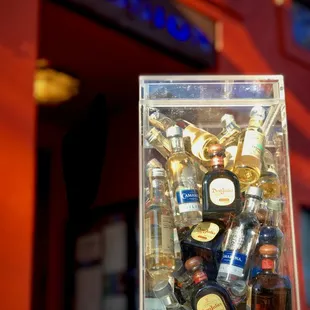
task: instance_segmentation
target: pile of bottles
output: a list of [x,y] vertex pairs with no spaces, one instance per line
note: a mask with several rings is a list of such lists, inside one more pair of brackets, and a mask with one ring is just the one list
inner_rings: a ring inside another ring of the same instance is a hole
[[267,112],[263,106],[256,106],[250,111],[248,127],[242,129],[237,124],[233,115],[226,114],[221,117],[222,131],[215,135],[184,120],[174,120],[156,110],[152,111],[149,116],[150,129],[144,137],[145,141],[161,154],[162,160],[153,158],[146,163],[145,213],[144,226],[145,281],[145,300],[157,297],[164,309],[220,310],[233,309],[291,310],[291,285],[289,277],[280,273],[280,265],[284,236],[281,230],[285,188],[281,179],[281,148],[283,141],[280,134],[274,137],[275,152],[271,153],[265,145],[266,133],[263,126]]

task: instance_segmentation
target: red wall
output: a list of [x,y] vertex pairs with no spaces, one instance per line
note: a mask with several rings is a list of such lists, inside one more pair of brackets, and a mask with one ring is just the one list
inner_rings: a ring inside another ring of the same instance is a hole
[[0,82],[1,87],[0,96],[0,171],[1,175],[0,184],[0,258],[0,309],[15,310],[29,310],[31,301],[31,284],[33,233],[34,187],[34,173],[35,167],[34,144],[35,120],[35,106],[32,93],[33,76],[36,56],[37,36],[37,14],[38,4],[36,0],[24,1],[16,0],[3,4],[0,11],[1,19],[0,35],[1,39],[0,50],[1,67]]

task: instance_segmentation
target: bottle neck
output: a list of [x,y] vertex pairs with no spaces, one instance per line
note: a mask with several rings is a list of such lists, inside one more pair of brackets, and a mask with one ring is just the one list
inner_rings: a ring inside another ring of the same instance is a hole
[[213,158],[212,156],[211,162],[211,166],[213,170],[225,169],[224,168],[224,160],[223,156],[214,156]]
[[160,297],[161,302],[163,303],[167,310],[168,309],[177,309],[181,306],[180,305],[178,301],[173,292],[170,292],[170,293],[162,297]]
[[150,198],[150,199],[152,203],[160,204],[164,204],[166,201],[166,194],[165,196],[166,190],[166,179],[164,178],[154,178],[152,179],[151,179]]
[[280,211],[272,210],[268,210],[267,218],[266,223],[267,226],[272,226],[277,227],[281,226],[281,222],[282,216]]
[[247,127],[256,128],[260,128],[262,126],[263,122],[264,121],[259,118],[253,117],[252,117],[249,122],[249,126]]
[[171,137],[170,140],[172,153],[183,152],[185,152],[184,144],[183,139],[182,137]]
[[247,197],[244,204],[244,210],[242,211],[247,212],[256,213],[260,207],[261,201],[259,199],[252,197]]
[[276,259],[272,257],[273,258],[269,258],[266,257],[262,258],[261,265],[264,274],[265,273],[276,273],[276,266],[275,261]]

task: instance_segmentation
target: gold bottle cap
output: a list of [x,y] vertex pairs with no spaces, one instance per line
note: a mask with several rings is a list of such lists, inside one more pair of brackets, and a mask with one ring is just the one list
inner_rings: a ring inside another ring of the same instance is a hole
[[276,256],[278,253],[278,248],[275,246],[271,244],[266,244],[262,246],[259,249],[259,253],[264,256]]
[[196,257],[193,257],[189,259],[185,262],[185,267],[187,271],[195,271],[196,269],[202,265],[203,261],[202,257],[198,256],[194,256]]

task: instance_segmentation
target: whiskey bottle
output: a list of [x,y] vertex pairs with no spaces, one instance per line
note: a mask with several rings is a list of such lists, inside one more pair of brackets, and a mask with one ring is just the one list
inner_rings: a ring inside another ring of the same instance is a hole
[[238,148],[233,171],[239,179],[240,185],[243,189],[248,186],[257,182],[260,176],[261,169],[262,153],[264,149],[264,142],[265,138],[261,128],[265,115],[265,109],[261,106],[252,108],[250,115],[250,120],[248,128],[240,134],[238,144]]
[[202,270],[194,271],[193,277],[194,285],[194,289],[192,295],[191,302],[193,310],[207,310],[211,309],[222,310],[234,310],[235,308],[226,290],[214,281],[208,281],[208,277],[206,273]]
[[276,262],[278,253],[278,248],[271,244],[267,244],[260,247],[259,251],[261,256],[261,262],[262,272],[255,277],[252,282],[251,307],[251,309],[256,310],[292,310],[291,293],[291,284],[289,278],[281,276],[275,271]]
[[177,299],[170,284],[167,280],[163,280],[161,281],[160,281],[154,286],[153,291],[156,297],[161,301],[165,308],[165,309],[182,310],[192,310],[186,305],[181,305]]
[[223,241],[225,229],[226,227],[223,222],[215,219],[211,220],[204,218],[204,221],[190,228],[188,227],[183,229],[179,231],[180,236],[180,240],[182,252],[182,258],[185,263],[191,258],[196,257],[200,257],[208,271],[208,275],[211,280],[215,280],[217,275],[221,254],[221,245]]
[[194,156],[203,161],[208,161],[208,147],[214,144],[218,143],[218,138],[214,135],[204,130],[199,128],[187,121],[183,120],[178,120],[177,125],[183,129],[183,135],[185,139],[186,137],[190,138],[191,146],[191,151]]
[[203,214],[205,218],[228,218],[231,214],[235,215],[241,213],[240,187],[238,178],[234,173],[228,170],[224,169],[224,165],[225,149],[219,144],[215,144],[209,147],[209,156],[211,159],[211,164],[212,170],[207,173],[204,178],[202,188]]
[[150,275],[154,279],[165,279],[173,270],[175,261],[174,256],[174,250],[173,229],[174,227],[172,210],[166,195],[167,187],[166,171],[162,168],[155,168],[151,170],[150,179],[150,192],[151,202],[149,207],[145,214],[145,261],[146,267]]
[[166,135],[170,140],[172,152],[171,156],[168,159],[166,164],[170,185],[175,203],[175,223],[177,227],[192,226],[202,221],[202,211],[198,189],[197,184],[197,178],[195,166],[191,158],[185,153],[183,141],[182,130],[179,126],[172,126],[167,130]]
[[149,123],[156,128],[160,130],[165,132],[168,128],[173,126],[176,125],[175,121],[171,119],[165,115],[159,112],[160,111],[154,111],[149,117]]
[[274,159],[272,154],[269,150],[265,149],[264,151],[263,160],[263,165],[261,174],[260,178],[256,184],[256,186],[260,187],[263,191],[264,199],[275,199],[280,197],[280,181],[278,175],[276,171]]
[[240,128],[236,123],[233,115],[229,114],[224,114],[221,119],[221,122],[223,129],[217,137],[221,145],[226,146],[233,145],[237,145],[238,143],[238,138],[241,132]]
[[260,205],[262,198],[262,189],[255,187],[249,187],[246,193],[246,198],[244,208],[241,214],[240,214],[233,219],[225,237],[223,244],[223,254],[217,278],[217,282],[226,288],[232,297],[234,304],[237,304],[245,298],[246,294],[250,268],[251,258],[254,252],[259,232],[260,224],[256,216],[256,212]]

